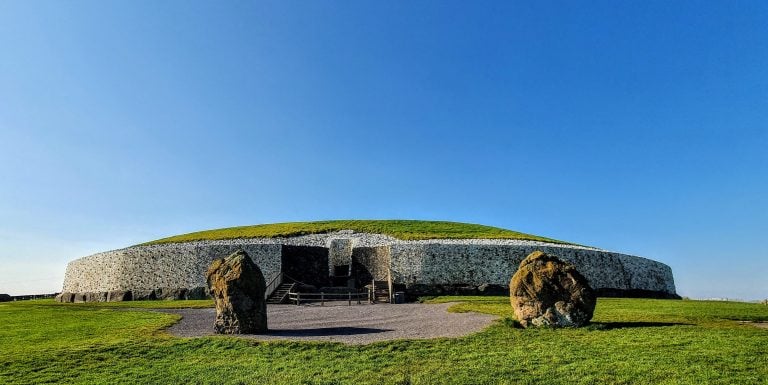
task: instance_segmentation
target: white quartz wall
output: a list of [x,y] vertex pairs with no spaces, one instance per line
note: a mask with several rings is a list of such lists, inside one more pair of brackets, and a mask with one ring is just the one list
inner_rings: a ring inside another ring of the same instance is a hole
[[507,285],[520,263],[529,253],[538,250],[557,256],[573,264],[589,281],[592,288],[637,289],[675,293],[675,288],[671,270],[667,265],[648,259],[594,249],[580,248],[572,248],[567,246],[467,244],[414,242],[394,244],[390,248],[391,267],[394,281],[408,285],[415,284],[434,285],[439,284],[460,284],[473,285],[490,284]]
[[211,245],[195,243],[140,246],[96,254],[73,261],[68,265],[64,283],[63,292],[81,293],[86,292],[103,292],[115,290],[152,290],[158,288],[190,288],[206,286],[205,274],[211,262],[217,258],[225,257],[239,249],[246,251],[252,259],[257,264],[268,281],[280,271],[282,245],[276,244],[225,245],[221,244]]
[[349,265],[352,263],[353,239],[347,238],[338,238],[336,239],[329,239],[327,244],[329,249],[329,271],[330,275],[333,275],[335,266],[340,266]]
[[139,246],[97,254],[70,262],[67,268],[63,291],[75,293],[121,290],[150,290],[158,288],[191,288],[205,286],[205,272],[213,259],[226,256],[239,249],[244,249],[261,269],[267,281],[280,271],[282,244],[320,246],[329,248],[329,265],[350,263],[354,246],[378,247],[378,252],[365,256],[362,261],[370,270],[375,268],[377,277],[387,275],[382,269],[387,266],[391,269],[393,282],[408,285],[416,284],[435,285],[457,284],[474,285],[488,284],[507,285],[519,264],[531,251],[540,250],[571,262],[589,280],[591,287],[623,290],[634,289],[676,293],[671,269],[667,265],[651,260],[587,247],[514,240],[453,240],[403,241],[376,234],[317,234],[293,238],[225,240]]

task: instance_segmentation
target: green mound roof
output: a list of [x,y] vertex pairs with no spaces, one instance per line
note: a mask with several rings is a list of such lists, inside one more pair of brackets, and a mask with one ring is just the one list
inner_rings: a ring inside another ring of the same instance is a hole
[[383,234],[404,240],[447,239],[507,239],[539,241],[566,244],[566,242],[524,233],[483,225],[441,221],[395,220],[335,220],[331,221],[303,222],[292,222],[235,227],[203,231],[169,237],[145,243],[150,244],[243,238],[263,238],[286,237],[333,232],[343,230],[351,230],[358,232]]

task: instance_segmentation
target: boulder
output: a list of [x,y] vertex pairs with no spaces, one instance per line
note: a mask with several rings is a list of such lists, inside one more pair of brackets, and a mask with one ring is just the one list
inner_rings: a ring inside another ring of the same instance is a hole
[[114,302],[131,301],[132,299],[132,293],[133,292],[129,291],[113,290],[115,291],[109,291],[107,297],[107,301],[110,302]]
[[88,292],[90,293],[86,293],[86,302],[106,302],[108,297],[108,293],[106,292]]
[[55,301],[63,303],[70,303],[74,302],[75,293],[63,292],[55,296]]
[[183,300],[187,299],[187,289],[183,288],[179,288],[161,287],[163,288],[158,288],[154,290],[156,299],[163,300]]
[[7,302],[12,301],[12,297],[8,294],[0,294],[0,302]]
[[540,251],[534,251],[523,260],[510,282],[510,300],[517,319],[524,326],[578,327],[587,324],[592,317],[596,303],[596,295],[586,279],[576,270],[574,266],[554,256],[548,255]]
[[214,260],[208,270],[206,276],[209,290],[214,300],[216,309],[216,316],[214,327],[217,334],[253,334],[267,331],[267,316],[265,295],[266,285],[263,275],[259,268],[244,251],[240,250],[226,258]]
[[493,284],[485,283],[480,285],[477,289],[480,295],[487,295],[498,296],[505,295],[503,296],[509,295],[509,288],[503,285],[499,285]]
[[132,294],[133,298],[134,301],[143,300],[156,300],[157,298],[155,292],[155,290],[132,290]]
[[209,298],[208,294],[207,289],[206,287],[198,286],[200,287],[195,287],[190,289],[187,293],[187,299],[194,300],[199,300]]

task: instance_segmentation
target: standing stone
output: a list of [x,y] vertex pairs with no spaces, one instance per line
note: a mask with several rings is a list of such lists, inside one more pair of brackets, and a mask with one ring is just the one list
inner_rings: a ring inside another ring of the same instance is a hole
[[533,326],[576,327],[585,325],[592,318],[596,302],[596,297],[587,280],[570,264],[540,251],[534,251],[523,260],[510,282],[510,300],[516,316],[519,321],[524,327]]
[[267,331],[267,316],[265,295],[266,285],[263,275],[259,268],[244,251],[240,250],[223,259],[217,259],[213,261],[206,274],[209,290],[215,302],[216,312],[216,319],[214,325],[215,333],[224,334],[251,334]]

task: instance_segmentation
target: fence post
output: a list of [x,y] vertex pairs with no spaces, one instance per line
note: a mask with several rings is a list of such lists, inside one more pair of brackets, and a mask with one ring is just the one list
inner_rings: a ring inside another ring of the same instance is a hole
[[296,298],[296,305],[298,306],[300,303],[300,293],[296,293],[297,297]]
[[351,306],[351,292],[348,292],[348,306]]
[[321,292],[321,306],[324,306],[324,292]]

